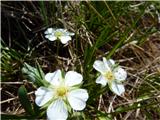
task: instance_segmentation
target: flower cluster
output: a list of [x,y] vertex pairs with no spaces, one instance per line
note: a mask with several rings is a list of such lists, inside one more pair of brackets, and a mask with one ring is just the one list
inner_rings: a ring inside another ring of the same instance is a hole
[[65,29],[60,29],[62,28],[56,29],[52,28],[48,28],[45,32],[45,37],[51,41],[60,40],[62,44],[64,44],[69,43],[67,42],[71,40],[71,36],[75,35],[74,34],[74,33],[69,32]]
[[[47,87],[42,87],[38,88],[35,92],[36,97],[35,101],[38,106],[42,106],[47,107],[47,116],[49,120],[66,120],[68,117],[68,111],[70,112],[72,107],[72,109],[77,111],[82,110],[86,107],[86,101],[88,100],[89,96],[87,90],[83,89],[80,88],[81,82],[82,84],[83,77],[81,74],[74,71],[69,71],[63,76],[61,70],[58,70],[52,73],[47,73],[45,76],[45,80],[49,82],[51,84]],[[107,60],[106,58],[103,58],[103,61],[97,60],[94,62],[93,67],[96,70],[101,73],[100,74],[99,76],[96,80],[96,84],[100,84],[104,87],[108,84],[109,87],[111,91],[120,96],[120,95],[124,93],[125,91],[124,85],[122,83],[127,77],[127,72],[123,69],[111,59]],[[74,33],[67,32],[67,30],[62,29],[58,29],[48,28],[45,32],[45,37],[52,41],[58,39],[64,44],[66,44],[72,38],[70,37],[74,35]]]

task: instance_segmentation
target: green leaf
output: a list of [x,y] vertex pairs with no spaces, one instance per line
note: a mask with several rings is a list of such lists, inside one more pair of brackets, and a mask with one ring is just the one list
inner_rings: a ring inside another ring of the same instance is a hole
[[68,119],[73,120],[85,120],[85,114],[84,116],[83,112],[73,112],[72,116]]
[[132,110],[134,110],[139,108],[143,109],[141,108],[149,108],[155,105],[158,105],[160,103],[158,102],[152,102],[149,104],[140,105],[145,101],[140,101],[142,102],[137,102],[130,106],[126,107],[121,107],[121,106],[116,109],[115,112],[109,113],[113,115],[114,115],[125,112]]
[[22,72],[26,78],[30,80],[30,81],[34,83],[38,86],[43,86],[45,83],[44,78],[44,74],[39,64],[37,64],[37,69],[31,66],[26,63],[24,63],[24,67],[22,68]]
[[35,76],[37,71],[36,68],[35,68],[31,66],[26,63],[24,63],[24,67],[22,69],[22,73],[26,75],[27,79],[28,77],[30,81],[35,82],[36,81],[36,77]]
[[34,111],[33,111],[31,103],[28,98],[27,93],[27,92],[26,88],[22,85],[19,89],[18,91],[18,95],[21,103],[26,112],[31,115],[34,115]]
[[39,106],[36,105],[36,103],[33,104],[34,111],[36,116],[40,116],[40,113],[43,111],[41,111]]
[[44,77],[45,75],[40,66],[38,62],[36,61],[37,70],[37,74],[35,75],[40,76],[38,77],[42,80],[46,79]]
[[111,115],[108,114],[99,110],[97,110],[97,114],[98,120],[112,120]]
[[102,116],[98,117],[99,120],[110,120],[112,119]]

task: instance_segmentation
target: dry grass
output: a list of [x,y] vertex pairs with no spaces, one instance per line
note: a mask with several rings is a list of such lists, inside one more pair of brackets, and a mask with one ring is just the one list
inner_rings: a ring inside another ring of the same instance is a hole
[[[1,88],[1,114],[23,115],[27,114],[21,105],[17,92],[20,86],[24,85],[27,90],[29,99],[33,105],[35,98],[34,92],[37,88],[34,84],[26,79],[21,72],[24,62],[26,62],[35,67],[35,61],[38,61],[45,73],[55,70],[59,68],[66,71],[71,70],[75,70],[83,74],[86,80],[85,83],[90,82],[86,77],[94,78],[95,72],[91,69],[87,68],[85,64],[86,63],[85,58],[87,48],[91,48],[93,51],[93,55],[88,63],[91,67],[93,61],[109,54],[114,48],[120,40],[120,36],[125,36],[125,41],[115,50],[111,56],[122,66],[128,71],[128,77],[125,85],[126,93],[122,96],[117,96],[109,91],[90,100],[89,104],[84,112],[86,115],[86,119],[104,120],[100,116],[106,114],[114,120],[160,120],[160,93],[159,89],[160,83],[160,32],[148,32],[150,28],[154,27],[158,29],[159,25],[158,20],[153,16],[147,13],[138,19],[137,26],[132,27],[133,18],[139,15],[136,10],[127,11],[129,14],[121,13],[119,11],[120,17],[116,13],[111,7],[116,7],[116,5],[109,3],[106,5],[110,5],[105,9],[110,9],[104,16],[95,6],[89,2],[83,2],[83,6],[80,6],[80,2],[66,2],[66,10],[62,2],[58,3],[54,2],[45,2],[46,12],[46,18],[41,14],[42,7],[39,2],[18,2],[12,5],[11,2],[2,2],[2,20],[5,23],[2,26],[2,35],[4,46],[2,50],[1,75],[2,73]],[[76,33],[73,41],[67,45],[62,45],[56,42],[54,43],[47,41],[44,37],[43,33],[46,28],[54,25],[59,28],[63,26],[69,30]],[[112,28],[112,30],[107,33],[107,35],[114,33],[114,37],[110,36],[107,42],[108,36],[105,38],[102,33]],[[106,15],[108,17],[107,21],[109,25],[101,19],[105,19]],[[134,2],[135,5],[144,4],[140,2]],[[57,10],[58,9],[53,16],[51,11]],[[97,10],[99,12],[94,14],[93,9]],[[134,4],[129,2],[125,4],[133,5]],[[90,74],[85,74],[87,69]],[[100,39],[102,39],[99,43],[95,43]],[[138,43],[134,44],[135,38]],[[126,29],[130,28],[132,26],[129,32]],[[113,20],[118,22],[114,24]],[[88,88],[86,89],[93,89],[94,87]],[[124,9],[128,9],[124,5]],[[100,13],[100,17],[96,15]],[[8,21],[4,21],[6,17]],[[131,16],[130,13],[134,13]],[[119,17],[115,17],[116,14]],[[48,24],[46,23],[47,18]]]

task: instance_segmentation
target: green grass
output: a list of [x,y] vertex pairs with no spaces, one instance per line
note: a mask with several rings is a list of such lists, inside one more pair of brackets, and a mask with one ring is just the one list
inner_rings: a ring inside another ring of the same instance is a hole
[[[139,119],[143,119],[148,120],[153,119],[157,120],[160,119],[159,90],[160,84],[160,79],[159,62],[160,54],[156,51],[160,50],[157,46],[159,46],[159,28],[158,13],[160,16],[160,2],[152,1],[154,2],[135,2],[101,1],[84,1],[80,2],[60,1],[50,1],[46,2],[42,1],[26,2],[5,2],[1,2],[2,8],[2,28],[1,51],[1,83],[2,93],[1,97],[2,105],[2,119],[46,119],[45,111],[36,106],[34,102],[35,97],[33,93],[41,84],[41,80],[44,79],[44,74],[54,71],[59,68],[65,71],[74,70],[82,74],[84,81],[82,87],[88,90],[90,98],[87,102],[87,106],[84,111],[75,113],[70,115],[69,119],[84,120],[107,120],[118,119],[122,120]],[[126,90],[124,95],[119,97],[110,91],[107,87],[103,88],[95,83],[95,81],[98,75],[93,68],[94,61],[103,57],[110,58],[115,60],[126,69],[128,73],[128,77],[124,84]],[[48,27],[65,28],[75,33],[75,35],[68,45],[63,45],[57,41],[53,42],[48,41],[44,36],[44,32]],[[23,102],[25,97],[29,107]],[[133,41],[137,41],[136,45],[130,43]],[[38,83],[33,83],[34,79],[37,79]],[[20,99],[17,99],[17,92]],[[13,101],[9,99],[13,97]],[[13,107],[16,103],[17,107]]]

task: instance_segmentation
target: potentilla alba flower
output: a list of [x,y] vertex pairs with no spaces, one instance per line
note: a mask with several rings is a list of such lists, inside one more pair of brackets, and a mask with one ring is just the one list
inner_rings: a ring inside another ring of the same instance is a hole
[[45,37],[51,41],[59,40],[63,43],[61,44],[66,44],[67,42],[71,40],[71,36],[75,35],[74,34],[74,33],[69,32],[65,29],[60,29],[62,28],[56,29],[52,28],[48,28],[45,32]]
[[107,82],[109,86],[109,87],[115,94],[120,95],[125,92],[125,89],[122,83],[127,77],[127,72],[119,66],[116,64],[115,63],[112,59],[106,60],[106,58],[103,58],[103,61],[97,60],[94,62],[93,67],[102,74],[96,79],[96,83],[103,85],[101,86],[106,86]]
[[68,71],[63,79],[62,75],[61,70],[58,70],[53,73],[47,73],[45,76],[46,81],[47,81],[51,84],[48,88],[44,87],[39,87],[35,93],[36,97],[35,102],[38,106],[48,106],[47,111],[47,116],[49,120],[66,120],[68,116],[68,108],[72,108],[75,110],[82,110],[85,108],[86,104],[86,102],[89,96],[88,95],[87,90],[78,88],[77,86],[82,83],[82,79],[83,79],[82,75],[74,71]]

